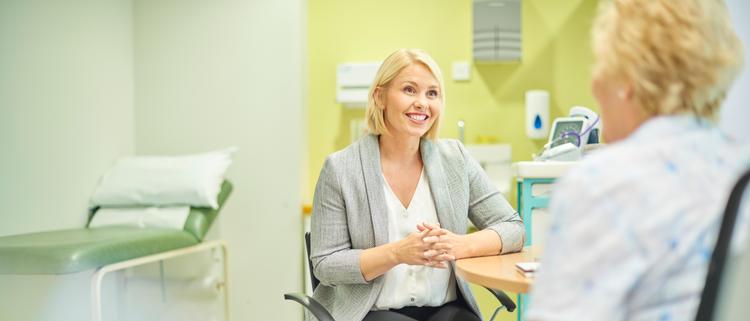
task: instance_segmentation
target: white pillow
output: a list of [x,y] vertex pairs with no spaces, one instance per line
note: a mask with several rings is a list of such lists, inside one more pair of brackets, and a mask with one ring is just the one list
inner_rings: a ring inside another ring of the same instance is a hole
[[196,207],[205,207],[218,208],[217,198],[226,171],[237,148],[228,148],[224,150],[195,155],[177,156],[147,156],[131,157],[120,159],[102,178],[91,200],[92,206],[112,207],[186,205]]
[[190,206],[179,206],[175,207],[135,207],[113,208],[101,208],[97,211],[89,225],[90,229],[104,226],[117,225],[134,226],[142,228],[149,227],[164,228],[178,230],[183,230],[186,221],[189,215],[190,210]]

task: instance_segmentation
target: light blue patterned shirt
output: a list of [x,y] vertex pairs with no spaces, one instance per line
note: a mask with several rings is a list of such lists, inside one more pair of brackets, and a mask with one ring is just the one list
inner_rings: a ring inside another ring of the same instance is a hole
[[[551,222],[540,271],[534,285],[528,313],[529,320],[558,321],[609,320],[692,321],[697,310],[708,264],[729,192],[743,170],[750,168],[750,147],[731,141],[710,123],[691,116],[664,116],[651,119],[638,128],[632,135],[587,157],[556,183],[550,204]],[[746,225],[747,217],[741,216],[737,225]]]

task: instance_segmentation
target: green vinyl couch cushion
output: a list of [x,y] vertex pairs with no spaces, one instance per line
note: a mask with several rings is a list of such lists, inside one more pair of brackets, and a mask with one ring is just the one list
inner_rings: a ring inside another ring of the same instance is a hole
[[87,228],[51,231],[0,237],[0,274],[59,274],[72,273],[95,268],[113,263],[193,245],[200,242],[191,232],[178,230],[116,226],[110,226],[91,229]]
[[[224,180],[218,198],[219,209],[192,207],[182,231],[157,228],[144,228],[128,226],[112,226],[49,231],[0,237],[0,274],[60,274],[73,273],[135,258],[151,255],[200,243],[220,212],[233,189],[232,183]],[[89,224],[96,212],[94,208],[89,218]]]
[[197,238],[202,241],[204,239],[207,232],[226,202],[233,189],[233,185],[228,181],[225,180],[222,184],[220,191],[217,197],[218,209],[195,207],[191,207],[190,212],[184,226],[184,230],[190,232]]

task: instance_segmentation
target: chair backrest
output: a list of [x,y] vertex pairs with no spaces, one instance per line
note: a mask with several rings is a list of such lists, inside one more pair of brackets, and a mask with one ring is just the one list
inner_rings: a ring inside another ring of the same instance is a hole
[[[750,178],[750,170],[742,175],[731,192],[721,225],[716,245],[710,262],[706,281],[695,321],[728,320],[744,320],[750,313],[750,307],[747,303],[750,298],[747,290],[750,286],[750,246],[745,246],[743,250],[738,253],[731,252],[737,214],[741,208],[750,209],[750,206],[741,207],[743,195]],[[738,228],[749,228],[742,226]]]
[[313,292],[318,285],[319,281],[315,276],[313,270],[313,266],[312,262],[310,258],[310,251],[311,247],[310,238],[310,232],[305,232],[304,238],[305,238],[306,251],[306,255],[309,269],[309,275],[311,282]]
[[738,256],[728,260],[716,302],[713,320],[724,320],[729,321],[742,320],[746,320],[750,314],[750,305],[747,304],[750,302],[750,294],[747,289],[750,289],[750,254],[748,250],[750,247],[746,247],[744,251]]

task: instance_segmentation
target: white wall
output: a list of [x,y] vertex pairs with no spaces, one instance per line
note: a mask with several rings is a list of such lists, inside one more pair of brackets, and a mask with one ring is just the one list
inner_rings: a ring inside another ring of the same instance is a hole
[[[84,0],[4,0],[0,2],[0,170],[0,201],[5,206],[0,218],[0,235],[83,226],[86,216],[87,201],[100,175],[120,156],[132,154],[163,154],[196,152],[233,145],[241,148],[228,175],[237,187],[212,234],[229,241],[233,320],[300,320],[302,310],[294,303],[283,301],[281,293],[301,290],[301,252],[300,179],[304,161],[303,131],[304,33],[306,13],[303,0],[286,1]],[[88,314],[88,297],[84,273],[63,277],[0,277],[0,320],[26,320],[85,319]],[[26,287],[22,293],[9,289]],[[104,312],[116,313],[114,306]],[[109,300],[118,297],[110,291]]]
[[[4,0],[0,2],[0,205],[0,236],[55,229],[83,227],[87,214],[88,199],[98,179],[117,157],[134,153],[133,112],[133,77],[132,6],[130,1],[114,0],[68,0],[64,1]],[[85,320],[89,315],[89,289],[87,284],[90,274],[76,274],[64,277],[52,276],[0,276],[0,320]],[[113,291],[108,291],[107,300],[115,297]]]
[[730,91],[726,102],[722,109],[720,118],[722,127],[734,136],[750,142],[750,65],[750,33],[750,3],[746,0],[726,0],[731,15],[733,25],[736,31],[743,43],[745,48],[745,65],[742,73],[736,81]]
[[136,150],[138,154],[155,154],[197,152],[233,145],[241,148],[228,174],[236,188],[220,218],[219,236],[229,242],[233,320],[300,320],[302,311],[296,304],[283,301],[282,293],[300,290],[302,257],[300,178],[302,158],[306,149],[302,138],[304,33],[306,12],[303,0],[284,1],[196,0],[141,0],[134,3],[136,100],[135,104]]
[[133,117],[132,8],[130,1],[116,0],[72,0],[60,1],[26,0],[2,0],[0,4],[0,201],[3,209],[0,215],[0,236],[52,229],[82,227],[87,216],[88,199],[98,179],[118,156],[130,154],[134,151]]

